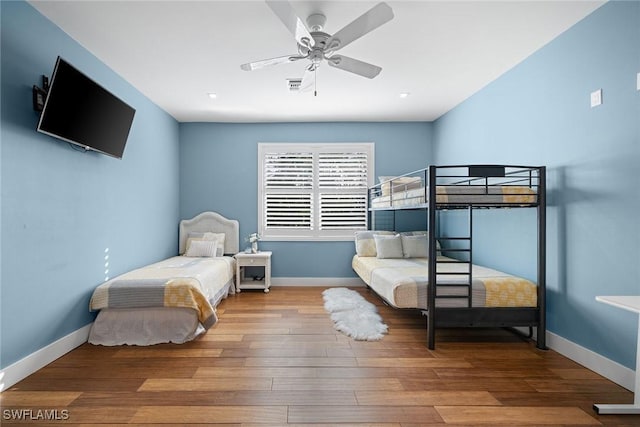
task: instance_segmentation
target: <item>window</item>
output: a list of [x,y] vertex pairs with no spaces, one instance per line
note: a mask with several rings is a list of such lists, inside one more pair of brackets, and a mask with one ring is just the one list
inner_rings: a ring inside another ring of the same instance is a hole
[[259,232],[264,240],[351,240],[355,230],[367,230],[367,189],[373,180],[373,143],[326,143],[298,144],[260,143],[258,147],[259,167],[258,175],[259,197]]

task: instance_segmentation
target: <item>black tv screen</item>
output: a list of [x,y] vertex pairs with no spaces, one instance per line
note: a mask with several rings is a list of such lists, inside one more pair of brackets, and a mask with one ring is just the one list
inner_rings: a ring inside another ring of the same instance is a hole
[[37,128],[38,131],[61,139],[74,144],[118,158],[122,158],[128,136],[135,114],[135,110],[64,60],[58,56],[52,77],[50,86]]

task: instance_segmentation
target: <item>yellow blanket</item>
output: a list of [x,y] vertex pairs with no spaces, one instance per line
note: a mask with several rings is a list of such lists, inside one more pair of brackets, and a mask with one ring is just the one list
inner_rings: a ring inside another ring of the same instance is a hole
[[199,290],[200,285],[196,278],[177,278],[167,282],[164,293],[164,306],[169,307],[181,307],[192,308],[197,312],[200,323],[207,329],[214,325],[218,319],[213,308],[209,302]]

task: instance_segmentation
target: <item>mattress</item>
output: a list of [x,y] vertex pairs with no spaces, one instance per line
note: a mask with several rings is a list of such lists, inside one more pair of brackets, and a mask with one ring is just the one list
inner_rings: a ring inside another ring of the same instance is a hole
[[[475,185],[452,185],[442,186],[438,185],[436,189],[437,197],[436,201],[440,204],[473,204],[478,206],[521,205],[537,203],[536,190],[528,186],[502,185],[487,186]],[[428,187],[422,187],[396,191],[391,194],[385,192],[380,196],[371,198],[370,207],[375,209],[386,208],[403,208],[424,205],[427,199],[425,196],[428,191]]]
[[[203,332],[216,321],[215,306],[230,293],[234,293],[234,284],[235,261],[232,257],[198,258],[178,256],[126,273],[102,284],[95,290],[90,303],[90,310],[100,310],[90,332],[89,342],[93,344],[110,345],[130,344],[135,345],[148,345],[168,342],[179,343],[189,341]],[[176,287],[177,292],[167,290],[163,298],[158,298],[154,289],[144,290],[145,286],[153,289],[159,281],[164,282],[172,281],[189,287]],[[195,293],[197,306],[193,307],[194,301],[190,299],[189,293]]]
[[[391,259],[379,259],[375,257],[361,257],[356,254],[351,262],[354,270],[368,286],[393,307],[402,308],[427,309],[428,262],[427,258]],[[533,282],[482,266],[472,265],[472,307],[537,307],[537,287]],[[467,307],[467,298],[454,298],[467,295],[467,286],[458,286],[468,282],[468,276],[461,274],[442,274],[437,276],[439,285],[446,282],[447,286],[438,286],[437,293],[439,297],[436,302],[436,307]],[[454,263],[438,264],[438,273],[462,273],[468,270],[468,264]],[[439,256],[438,261],[455,261],[449,257]]]

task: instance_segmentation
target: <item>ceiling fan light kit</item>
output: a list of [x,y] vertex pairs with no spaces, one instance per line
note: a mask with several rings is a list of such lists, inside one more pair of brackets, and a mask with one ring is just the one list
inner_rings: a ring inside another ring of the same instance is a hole
[[267,67],[306,59],[310,62],[306,67],[304,75],[298,84],[296,79],[287,79],[290,91],[305,92],[315,85],[315,72],[322,62],[326,61],[329,66],[356,74],[371,79],[377,76],[383,68],[359,60],[342,55],[336,55],[335,52],[394,18],[392,9],[384,2],[378,4],[334,34],[331,35],[323,31],[327,16],[321,13],[314,13],[307,17],[306,24],[298,16],[289,1],[271,0],[266,0],[267,5],[282,22],[295,38],[298,52],[294,54],[247,63],[240,66],[242,70],[251,71]]

